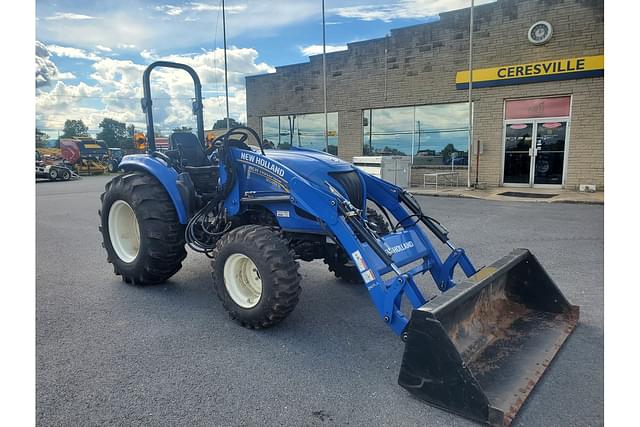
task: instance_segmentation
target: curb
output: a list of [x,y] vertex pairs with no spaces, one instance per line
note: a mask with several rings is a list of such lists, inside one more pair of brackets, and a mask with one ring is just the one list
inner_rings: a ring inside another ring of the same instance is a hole
[[500,200],[480,196],[461,193],[439,194],[418,193],[407,190],[414,196],[434,197],[453,198],[461,198],[499,202],[514,202],[537,203],[552,203],[559,204],[557,203],[572,204],[597,205],[604,205],[604,201],[576,200],[567,199],[569,200],[558,199],[560,200],[542,199],[512,198],[508,199],[498,199]]

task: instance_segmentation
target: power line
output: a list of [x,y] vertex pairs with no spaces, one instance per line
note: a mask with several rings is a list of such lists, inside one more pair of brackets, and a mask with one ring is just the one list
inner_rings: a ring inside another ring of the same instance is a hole
[[[50,94],[46,92],[42,92],[41,95],[46,95],[51,97],[62,98],[72,98],[95,99],[109,99],[130,100],[134,100],[139,101],[142,97],[131,97],[109,96],[102,96],[80,95],[66,95]],[[181,100],[193,100],[193,97],[153,97],[154,100],[170,100],[174,99]]]

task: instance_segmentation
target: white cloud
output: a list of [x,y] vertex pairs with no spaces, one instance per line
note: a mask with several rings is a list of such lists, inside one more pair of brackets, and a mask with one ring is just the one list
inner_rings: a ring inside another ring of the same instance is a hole
[[101,50],[99,51],[110,52],[113,50],[111,48],[104,46],[98,44],[97,46],[96,44],[96,49]]
[[[221,11],[221,6],[217,4],[208,4],[196,2],[192,2],[190,5],[190,9],[196,11],[200,12],[205,11]],[[229,14],[238,13],[246,10],[248,5],[225,5],[225,14]]]
[[153,60],[157,58],[157,56],[154,50],[146,50],[146,49],[142,51],[141,50],[140,55],[141,57],[146,60],[149,61]]
[[[60,25],[65,21],[40,19],[37,26],[37,36],[39,40],[50,40],[61,46],[72,46],[91,51],[98,45],[113,47],[120,45],[135,45],[138,50],[157,48],[165,51],[199,45],[210,47],[213,43],[216,20],[218,21],[218,44],[221,44],[221,15],[218,2],[174,3],[184,10],[179,16],[169,16],[165,12],[154,10],[154,6],[140,0],[128,0],[124,2],[110,2],[114,5],[92,13],[96,19],[75,20],[72,25]],[[306,0],[280,0],[276,2],[260,1],[253,0],[248,7],[245,1],[227,5],[227,38],[231,41],[240,34],[246,34],[248,30],[263,37],[272,36],[282,28],[317,18],[319,14],[319,4]],[[109,25],[95,25],[97,19]],[[171,21],[162,23],[163,17]],[[167,0],[165,4],[172,4],[172,0]]]
[[75,79],[76,77],[72,72],[60,72],[55,63],[50,59],[51,53],[46,45],[36,40],[35,73],[36,88],[41,88],[50,85],[52,81],[59,80],[66,80]]
[[158,6],[154,7],[154,10],[162,12],[170,16],[177,16],[183,13],[184,11],[185,10],[181,7],[172,5],[160,5],[162,6]]
[[84,59],[94,61],[100,60],[100,57],[94,53],[88,52],[82,49],[71,47],[67,47],[51,44],[53,45],[47,45],[49,52],[56,56],[73,58],[78,59]]
[[[61,128],[66,118],[81,118],[91,129],[95,129],[103,117],[109,117],[144,128],[144,116],[140,107],[142,73],[147,65],[128,60],[121,60],[110,58],[100,58],[92,64],[91,80],[94,84],[80,83],[76,85],[68,85],[60,81],[49,91],[39,90],[37,97],[37,125],[46,129]],[[159,68],[152,75],[152,92],[154,99],[154,118],[159,127],[165,130],[182,125],[195,127],[191,109],[191,99],[193,95],[193,84],[188,74],[178,70]],[[140,53],[148,61],[158,59],[180,62],[190,65],[198,72],[203,85],[205,100],[205,126],[210,127],[214,121],[225,116],[223,49],[217,49],[195,54],[159,56],[154,51],[144,51]],[[258,61],[258,53],[255,49],[232,47],[227,50],[229,82],[229,101],[232,118],[246,122],[246,105],[244,79],[245,75],[275,72],[274,66]]]
[[35,77],[36,87],[40,87],[49,85],[51,81],[57,77],[58,73],[57,66],[49,59],[50,55],[49,51],[43,43],[36,41],[35,50]]
[[[303,47],[299,47],[301,53],[306,56],[311,56],[321,54],[323,53],[323,46],[320,44],[314,44],[316,45],[311,45]],[[326,51],[327,53],[339,51],[347,50],[347,45],[326,45]]]
[[118,49],[133,49],[137,47],[133,44],[118,43],[116,46]]
[[57,79],[60,80],[72,80],[78,78],[71,72],[64,72],[62,73],[58,73]]
[[[469,0],[401,0],[397,2],[378,5],[361,5],[342,7],[331,9],[330,12],[342,17],[349,18],[353,18],[365,21],[369,21],[378,20],[388,22],[398,19],[417,19],[435,16],[443,12],[470,7]],[[474,3],[478,5],[492,2],[497,0],[478,0]]]
[[58,12],[53,15],[45,18],[43,19],[48,20],[92,20],[97,18],[92,16],[87,15],[71,13]]

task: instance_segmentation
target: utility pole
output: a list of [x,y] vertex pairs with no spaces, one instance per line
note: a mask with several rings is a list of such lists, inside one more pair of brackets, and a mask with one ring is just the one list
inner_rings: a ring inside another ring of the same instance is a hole
[[229,101],[228,88],[227,65],[227,51],[226,28],[225,5],[224,0],[221,0],[222,8],[223,33],[224,55],[224,66],[225,88],[226,112],[226,127],[227,133],[230,129],[230,124]]
[[323,47],[323,86],[324,106],[325,134],[325,149],[327,153],[329,152],[328,147],[328,123],[327,100],[327,89],[326,66],[326,43],[325,20],[325,4],[324,0],[322,0],[322,25]]
[[[471,149],[473,138],[473,118],[472,95],[473,67],[473,39],[474,5],[474,0],[471,0],[470,15],[470,27],[469,50],[469,59],[468,74],[469,72],[468,85],[469,123],[469,134],[467,156],[468,160],[471,153]],[[470,163],[471,162],[467,161],[467,187],[471,187]]]

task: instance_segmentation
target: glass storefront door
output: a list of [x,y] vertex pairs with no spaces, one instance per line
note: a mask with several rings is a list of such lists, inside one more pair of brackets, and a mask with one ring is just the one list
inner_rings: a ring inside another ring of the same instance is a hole
[[533,123],[515,123],[506,125],[505,136],[504,182],[507,184],[529,184],[531,172],[531,157],[530,155],[533,137]]
[[567,119],[539,119],[541,120],[521,121],[505,124],[504,165],[503,183],[507,185],[524,186],[559,186],[563,185],[566,141],[568,123]]
[[536,144],[534,152],[535,159],[534,184],[562,185],[565,151],[565,142],[567,130],[567,121],[548,121],[546,122],[537,122],[536,135]]
[[536,187],[561,187],[564,183],[566,160],[571,112],[571,96],[566,95],[541,98],[529,98],[505,100],[504,119],[504,149],[503,178],[502,183],[507,186]]

